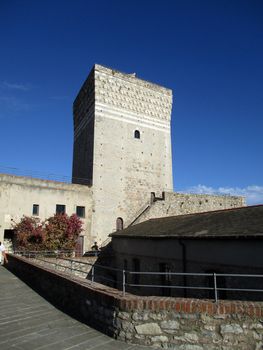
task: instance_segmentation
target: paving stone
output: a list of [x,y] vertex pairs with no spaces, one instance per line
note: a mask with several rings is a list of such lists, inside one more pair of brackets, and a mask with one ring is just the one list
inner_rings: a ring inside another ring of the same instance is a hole
[[62,312],[36,293],[29,287],[4,268],[0,268],[1,289],[0,300],[0,349],[3,350],[67,350],[71,349],[78,350],[82,349],[101,350],[149,350],[152,348],[135,345],[127,344],[113,339],[72,318]]

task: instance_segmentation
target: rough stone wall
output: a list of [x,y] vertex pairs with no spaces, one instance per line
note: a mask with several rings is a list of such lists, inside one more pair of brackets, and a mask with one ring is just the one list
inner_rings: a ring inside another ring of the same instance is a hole
[[[94,143],[93,178],[93,187],[94,209],[92,225],[92,235],[100,242],[106,239],[107,235],[116,229],[116,218],[121,217],[124,222],[124,226],[133,219],[135,215],[149,200],[151,191],[161,195],[161,191],[172,189],[172,174],[170,124],[172,101],[172,91],[139,79],[131,75],[123,74],[101,66],[95,65],[94,69],[95,81],[95,112]],[[140,140],[134,137],[135,130],[140,131]]]
[[[243,309],[244,305],[233,302],[228,304],[224,302],[218,305],[213,304],[209,302],[202,302],[195,299],[183,299],[180,301],[176,300],[176,308],[164,310],[160,308],[157,301],[157,308],[152,308],[141,311],[135,310],[119,312],[117,316],[117,321],[121,330],[119,334],[119,340],[158,347],[165,349],[182,350],[257,350],[262,349],[263,343],[263,325],[261,320],[255,315],[252,316],[231,311],[238,308]],[[228,312],[223,312],[224,308]]]
[[137,297],[128,293],[124,295],[120,292],[111,288],[75,277],[70,277],[60,272],[56,272],[29,262],[23,258],[9,256],[8,268],[31,286],[42,293],[45,297],[67,312],[78,317],[88,324],[118,339],[131,343],[152,346],[156,348],[179,350],[260,350],[263,346],[263,302],[248,302],[222,301],[215,303],[205,300],[162,297]]
[[84,243],[88,248],[92,242],[90,242],[90,233],[92,206],[92,195],[90,187],[73,184],[62,183],[58,182],[4,174],[0,174],[0,240],[3,240],[4,230],[12,228],[12,218],[16,223],[21,219],[23,215],[32,216],[32,212],[33,204],[39,204],[39,213],[38,217],[43,220],[53,215],[56,210],[56,204],[62,204],[66,205],[66,212],[69,216],[76,212],[76,206],[85,206],[85,218],[82,218],[84,231],[83,232],[84,238]]
[[182,215],[209,211],[218,210],[228,209],[241,207],[246,205],[244,197],[220,195],[192,194],[187,194],[171,192],[164,192],[164,200],[158,200],[154,202],[150,205],[149,209],[145,211],[142,215],[138,217],[134,224],[136,224],[147,220],[153,218],[165,217],[169,216]]

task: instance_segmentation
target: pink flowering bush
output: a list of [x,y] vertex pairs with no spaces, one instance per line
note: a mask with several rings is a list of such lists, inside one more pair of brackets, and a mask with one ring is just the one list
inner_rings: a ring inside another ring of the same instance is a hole
[[45,238],[45,233],[43,229],[43,225],[40,221],[39,218],[23,216],[20,222],[14,225],[13,227],[15,231],[15,246],[19,249],[26,250],[24,249],[31,250],[37,250],[42,249]]
[[51,250],[57,250],[57,249],[61,250],[74,249],[77,239],[79,235],[82,231],[82,222],[76,214],[71,215],[70,217],[66,214],[56,214],[52,217],[51,217],[46,221],[44,229],[45,233],[45,245],[46,249]]
[[40,222],[38,218],[23,216],[20,222],[14,225],[13,228],[15,231],[15,241],[16,249],[29,250],[73,250],[76,244],[77,239],[80,233],[83,231],[82,226],[82,222],[75,213],[69,217],[67,214],[56,214],[49,218],[44,222]]

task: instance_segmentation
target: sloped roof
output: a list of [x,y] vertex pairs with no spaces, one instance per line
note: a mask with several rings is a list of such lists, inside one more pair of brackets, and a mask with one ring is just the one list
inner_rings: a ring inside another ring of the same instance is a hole
[[114,238],[124,237],[135,238],[192,238],[213,238],[256,237],[263,236],[263,205],[258,205],[239,208],[224,210],[176,216],[152,219],[111,234],[110,236]]

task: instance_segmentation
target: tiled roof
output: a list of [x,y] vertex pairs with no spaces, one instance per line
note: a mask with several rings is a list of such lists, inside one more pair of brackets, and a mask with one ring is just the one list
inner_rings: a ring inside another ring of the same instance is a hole
[[120,237],[141,238],[168,238],[172,237],[181,238],[196,238],[200,237],[205,238],[217,237],[221,238],[242,237],[252,237],[263,236],[263,205],[258,205],[256,206],[251,206],[226,210],[214,211],[185,215],[176,216],[153,219],[144,222],[113,233],[109,236],[116,238]]

